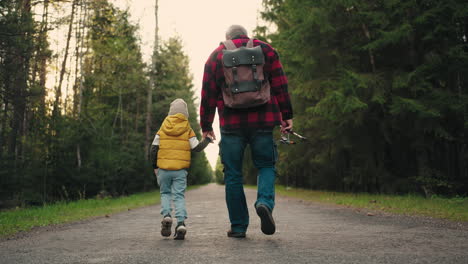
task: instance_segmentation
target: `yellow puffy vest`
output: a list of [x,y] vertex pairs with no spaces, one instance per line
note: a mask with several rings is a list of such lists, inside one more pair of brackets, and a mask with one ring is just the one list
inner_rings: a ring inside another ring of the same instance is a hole
[[168,170],[178,170],[190,167],[191,153],[191,149],[189,141],[189,138],[194,137],[195,133],[191,128],[187,118],[182,114],[178,113],[178,114],[167,116],[157,134],[160,138],[160,142],[158,154],[157,165],[160,168]]

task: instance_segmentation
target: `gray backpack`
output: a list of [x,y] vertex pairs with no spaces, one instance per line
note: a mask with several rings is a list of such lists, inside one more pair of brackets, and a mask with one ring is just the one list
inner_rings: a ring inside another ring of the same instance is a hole
[[232,40],[228,40],[222,43],[227,47],[223,52],[222,60],[225,79],[225,84],[222,88],[223,99],[225,106],[232,108],[248,108],[258,106],[267,103],[270,99],[270,85],[269,81],[265,79],[263,68],[265,62],[265,58],[262,50],[260,46],[253,47],[253,40],[249,39],[246,47],[236,47]]

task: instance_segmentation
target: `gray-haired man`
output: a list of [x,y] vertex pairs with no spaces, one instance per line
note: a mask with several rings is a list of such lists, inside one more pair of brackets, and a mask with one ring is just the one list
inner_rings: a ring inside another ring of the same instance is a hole
[[[269,44],[256,39],[250,39],[244,27],[237,25],[232,25],[226,32],[226,41],[216,48],[209,57],[205,65],[200,110],[200,121],[204,137],[216,138],[211,125],[217,108],[219,114],[221,130],[220,155],[224,168],[226,199],[231,227],[227,233],[228,237],[245,237],[249,221],[249,216],[243,187],[242,164],[245,147],[249,144],[252,152],[252,160],[258,171],[258,191],[255,205],[256,211],[261,220],[261,231],[269,236],[275,232],[275,224],[272,214],[274,203],[275,165],[277,157],[277,152],[272,133],[274,127],[280,125],[283,132],[292,128],[292,119],[293,115],[288,88],[288,83],[277,53]],[[236,56],[232,56],[232,61],[223,61],[223,54],[227,49],[245,58],[245,53],[238,52],[240,47],[253,55],[250,63],[245,64],[236,62]],[[247,97],[247,93],[255,94],[256,92],[263,93],[253,106],[235,105],[236,97]],[[242,76],[236,76],[236,72],[242,67],[251,67],[253,73],[249,76],[255,80],[241,83],[236,81]],[[271,90],[267,93],[268,97],[264,100],[264,87]],[[225,71],[229,71],[233,78],[229,79]],[[260,58],[256,55],[260,49]]]

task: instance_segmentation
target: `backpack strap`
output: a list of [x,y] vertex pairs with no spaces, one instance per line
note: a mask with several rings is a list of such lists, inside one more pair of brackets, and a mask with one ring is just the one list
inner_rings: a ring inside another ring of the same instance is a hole
[[[231,50],[233,50],[237,48],[233,41],[231,40],[227,40],[223,42],[222,42],[226,48],[226,49]],[[254,47],[253,43],[253,39],[249,39],[249,41],[247,43],[246,47],[248,48],[252,48]]]
[[[260,80],[258,80],[257,70],[257,66],[256,64],[252,64],[252,72],[255,85],[256,85],[257,91],[261,89],[261,85],[262,85]],[[249,39],[246,46],[248,48],[253,48],[253,39]]]
[[233,50],[237,48],[233,41],[231,40],[227,40],[223,42],[223,43],[226,48],[226,49],[231,50]]
[[[232,67],[233,79],[234,79],[233,88],[232,86],[233,91],[238,91],[238,80],[237,67],[233,66],[235,67]],[[227,40],[223,42],[223,43],[227,50],[231,50],[238,49],[232,40]]]
[[245,47],[249,48],[253,48],[253,39],[249,39],[248,43],[247,41],[247,46]]

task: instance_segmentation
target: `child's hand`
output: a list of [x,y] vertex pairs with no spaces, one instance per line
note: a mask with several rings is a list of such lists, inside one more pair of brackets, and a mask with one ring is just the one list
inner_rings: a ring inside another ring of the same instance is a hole
[[157,177],[158,171],[158,169],[154,169],[154,172]]
[[212,140],[216,140],[216,135],[215,137],[214,131],[205,131],[207,132],[203,132],[202,138],[204,138],[208,137]]

